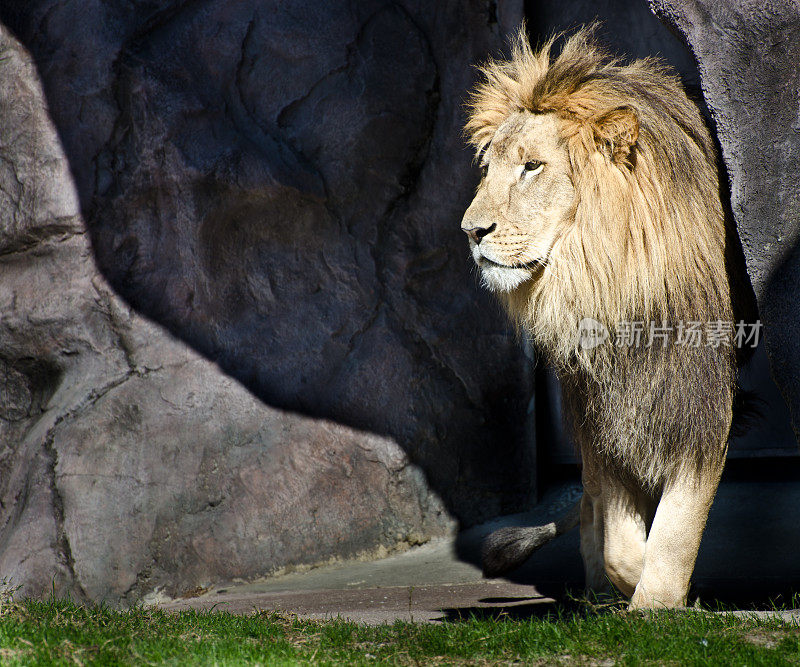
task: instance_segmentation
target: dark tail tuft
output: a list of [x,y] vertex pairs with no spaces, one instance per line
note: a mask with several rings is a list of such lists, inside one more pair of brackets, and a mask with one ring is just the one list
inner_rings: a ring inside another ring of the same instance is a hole
[[503,528],[493,532],[485,538],[482,549],[482,564],[484,577],[496,577],[501,576],[521,566],[530,556],[536,550],[556,537],[556,527],[554,522],[543,526],[531,527],[511,527]]
[[527,527],[508,527],[497,530],[488,535],[484,540],[482,548],[482,564],[484,577],[496,577],[501,576],[521,566],[534,552],[560,535],[574,527],[579,521],[580,503],[577,503],[564,515],[556,521],[541,526]]

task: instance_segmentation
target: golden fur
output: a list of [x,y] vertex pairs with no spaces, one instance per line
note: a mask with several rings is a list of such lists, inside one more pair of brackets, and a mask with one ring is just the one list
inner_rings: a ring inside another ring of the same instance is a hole
[[[511,59],[491,61],[481,68],[482,79],[469,100],[468,138],[479,154],[491,148],[500,128],[517,114],[555,115],[568,159],[567,175],[574,186],[575,199],[568,218],[560,221],[543,270],[500,295],[509,312],[557,367],[564,390],[564,401],[578,446],[592,446],[610,468],[655,492],[684,467],[722,466],[731,419],[735,366],[731,348],[687,347],[674,344],[674,333],[665,347],[623,348],[608,344],[585,350],[576,343],[576,330],[583,317],[601,322],[613,335],[619,322],[640,321],[676,326],[680,322],[733,321],[726,263],[726,235],[714,146],[696,106],[688,99],[678,80],[653,58],[622,64],[595,45],[592,26],[569,37],[557,58],[550,55],[555,37],[534,54],[522,30],[513,41]],[[508,226],[500,215],[491,238],[518,237],[520,225]]]
[[[697,108],[688,100],[678,80],[667,74],[658,62],[649,58],[621,66],[591,41],[591,29],[583,29],[568,40],[557,59],[549,61],[553,38],[534,54],[522,32],[514,39],[512,60],[491,62],[481,69],[485,78],[472,97],[467,131],[474,146],[483,151],[500,124],[514,111],[555,112],[561,121],[562,136],[567,145],[578,197],[573,230],[560,243],[557,256],[550,259],[557,269],[544,273],[541,280],[509,295],[509,311],[565,362],[572,356],[564,344],[573,339],[576,323],[581,317],[593,317],[607,326],[634,319],[673,319],[678,312],[686,319],[706,320],[723,314],[728,289],[724,260],[725,231],[713,145]],[[630,163],[631,145],[635,143],[635,169]]]
[[[675,79],[656,60],[644,59],[625,65],[607,55],[593,42],[591,26],[568,39],[558,57],[551,57],[552,39],[534,54],[521,32],[514,41],[510,60],[489,62],[471,99],[467,131],[486,173],[461,224],[485,285],[499,294],[510,314],[554,364],[562,384],[564,412],[582,456],[583,497],[574,511],[547,526],[503,528],[485,538],[483,558],[485,573],[495,577],[521,564],[532,552],[579,521],[587,587],[602,591],[609,581],[631,599],[631,609],[684,606],[704,526],[722,470],[732,418],[737,356],[732,345],[689,345],[680,339],[681,324],[733,323],[733,301],[750,316],[746,283],[742,282],[740,251],[732,234],[726,234],[714,146],[698,112]],[[575,335],[583,318],[594,320],[615,336],[626,322],[653,323],[667,333],[662,342],[630,346],[614,340],[588,347]]]

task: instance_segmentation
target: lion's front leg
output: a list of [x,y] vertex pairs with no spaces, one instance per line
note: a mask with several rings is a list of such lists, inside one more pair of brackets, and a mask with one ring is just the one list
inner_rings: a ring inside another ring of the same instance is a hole
[[629,609],[654,608],[671,608],[685,606],[690,582],[706,521],[717,488],[723,465],[722,461],[718,464],[700,472],[686,471],[678,474],[666,484],[657,508],[646,544],[642,574],[631,599]]
[[581,503],[581,551],[584,561],[587,590],[594,592],[609,592],[612,584],[627,597],[632,596],[640,580],[644,564],[648,527],[655,510],[655,501],[642,490],[632,488],[630,484],[624,484],[617,475],[605,468],[592,449],[586,448],[582,451],[584,492]]
[[624,484],[613,475],[609,475],[604,479],[603,490],[604,534],[604,552],[605,570],[610,580],[618,590],[628,597],[632,596],[640,580],[643,571],[649,522],[652,518],[656,503],[643,490],[635,490]]

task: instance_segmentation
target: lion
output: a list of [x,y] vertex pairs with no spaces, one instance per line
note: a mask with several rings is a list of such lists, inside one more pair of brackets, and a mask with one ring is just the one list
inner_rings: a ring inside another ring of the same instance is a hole
[[[565,418],[581,456],[583,494],[578,506],[557,522],[542,527],[502,529],[487,537],[482,564],[487,576],[497,576],[521,564],[533,550],[579,523],[587,589],[606,591],[610,583],[630,599],[629,609],[684,607],[702,534],[724,465],[737,392],[735,347],[731,342],[687,340],[687,332],[734,326],[731,282],[727,261],[726,220],[720,194],[717,152],[702,117],[677,80],[657,59],[646,58],[623,64],[597,45],[592,25],[569,36],[557,57],[551,56],[555,36],[534,53],[521,29],[513,41],[509,60],[491,60],[480,68],[481,78],[468,100],[466,132],[482,171],[482,179],[461,223],[484,286],[498,295],[510,317],[555,369],[562,385]],[[638,322],[641,339],[655,333],[657,337],[635,344],[621,342]],[[593,336],[577,335],[588,321]]]

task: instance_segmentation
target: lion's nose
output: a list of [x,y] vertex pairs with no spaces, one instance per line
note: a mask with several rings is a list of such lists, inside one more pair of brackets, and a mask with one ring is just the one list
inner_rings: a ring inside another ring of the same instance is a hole
[[466,227],[462,223],[462,229],[476,244],[480,244],[481,240],[496,228],[496,224],[493,223],[487,227],[479,226]]

